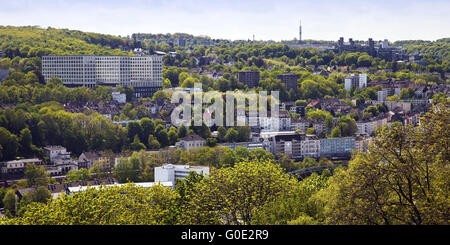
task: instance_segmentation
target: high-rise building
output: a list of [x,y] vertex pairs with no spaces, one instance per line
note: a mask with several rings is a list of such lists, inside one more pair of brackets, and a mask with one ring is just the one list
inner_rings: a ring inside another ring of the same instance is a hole
[[354,87],[364,88],[367,87],[367,74],[360,74],[357,76],[356,76],[352,74],[349,77],[345,78],[345,89],[348,91],[352,89]]
[[238,80],[243,83],[245,84],[250,88],[256,87],[259,85],[260,75],[259,71],[245,71],[241,72],[238,72]]
[[136,97],[148,97],[158,90],[162,89],[162,56],[102,56],[80,55],[69,55],[65,56],[42,56],[42,73],[47,83],[53,77],[57,77],[61,78],[65,86],[72,87],[84,86],[92,88],[96,85],[107,85],[111,86],[120,85],[124,87],[130,86],[134,88]]
[[288,91],[291,89],[292,89],[295,91],[297,87],[297,82],[300,77],[300,75],[291,73],[285,73],[280,75],[276,77],[281,80],[281,82],[285,84]]

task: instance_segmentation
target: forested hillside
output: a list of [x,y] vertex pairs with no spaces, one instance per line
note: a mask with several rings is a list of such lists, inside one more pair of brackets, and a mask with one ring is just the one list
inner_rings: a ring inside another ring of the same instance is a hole
[[41,60],[40,58],[45,55],[131,55],[131,53],[122,51],[117,48],[128,45],[126,39],[109,35],[85,32],[73,30],[49,28],[45,29],[34,26],[19,27],[7,26],[0,26],[0,49],[3,53],[3,58],[0,58],[0,68],[7,69],[11,68],[15,71],[21,71],[25,73],[32,71],[36,71],[40,72]]
[[421,53],[426,56],[430,56],[434,57],[436,56],[446,60],[450,60],[450,38],[444,38],[434,41],[411,40],[398,41],[393,44],[397,46],[401,46],[408,53],[417,53],[415,52]]

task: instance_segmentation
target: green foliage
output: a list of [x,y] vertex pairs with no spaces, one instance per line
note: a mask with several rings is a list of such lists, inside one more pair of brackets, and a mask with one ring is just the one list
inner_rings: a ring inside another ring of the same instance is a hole
[[45,166],[37,166],[33,164],[28,164],[25,168],[25,174],[27,181],[28,188],[29,187],[34,187],[46,185],[49,183],[49,178],[48,174],[45,170]]
[[88,170],[84,168],[81,168],[81,169],[73,171],[69,171],[66,175],[67,181],[70,182],[86,181],[92,179],[90,175]]
[[258,209],[281,194],[290,190],[293,185],[295,185],[295,180],[290,179],[288,175],[284,174],[280,166],[271,161],[251,160],[237,163],[234,167],[217,170],[212,170],[209,178],[203,179],[199,184],[195,185],[191,200],[187,205],[187,209],[182,215],[182,223],[197,224],[250,224],[253,214],[253,210]]
[[324,205],[324,214],[328,224],[448,224],[449,182],[449,153],[448,148],[450,136],[450,116],[448,108],[440,107],[427,114],[422,120],[420,126],[416,128],[410,126],[405,128],[401,125],[389,128],[383,128],[374,140],[367,153],[358,153],[350,162],[348,170],[336,169],[334,174],[330,179],[330,186],[317,194],[316,201]]
[[314,174],[309,177],[295,184],[292,191],[288,192],[265,204],[262,208],[254,210],[254,216],[251,223],[255,225],[274,225],[297,224],[319,224],[323,218],[321,215],[322,210],[320,205],[318,205],[311,198],[314,194],[328,186],[328,178]]
[[150,188],[137,187],[132,184],[128,184],[124,186],[89,188],[85,191],[70,196],[63,195],[52,201],[46,204],[40,203],[31,203],[21,217],[10,219],[3,221],[4,224],[32,225],[121,225],[125,224],[132,225],[167,225],[176,224],[178,194],[169,188],[165,188],[159,185],[156,185]]

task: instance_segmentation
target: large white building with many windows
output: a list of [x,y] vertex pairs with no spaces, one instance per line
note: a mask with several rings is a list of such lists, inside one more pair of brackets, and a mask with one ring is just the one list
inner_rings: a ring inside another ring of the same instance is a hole
[[162,56],[153,55],[147,56],[103,56],[81,55],[67,55],[63,56],[42,56],[42,73],[47,83],[53,77],[57,77],[61,78],[65,86],[72,87],[84,86],[92,88],[96,85],[107,85],[111,86],[120,85],[124,87],[130,86],[134,88],[137,97],[148,97],[158,90],[162,89]]

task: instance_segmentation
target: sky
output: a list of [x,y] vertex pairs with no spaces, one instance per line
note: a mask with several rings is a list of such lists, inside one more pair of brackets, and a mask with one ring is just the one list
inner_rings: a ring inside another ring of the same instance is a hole
[[135,33],[172,33],[179,32],[197,35],[205,35],[215,38],[235,40],[248,40],[254,35],[256,40],[291,40],[297,38],[300,19],[302,24],[302,39],[327,40],[337,41],[341,36],[345,39],[364,40],[371,38],[378,40],[388,39],[389,41],[404,40],[434,40],[450,36],[450,0],[307,0],[161,0],[14,0],[0,0],[0,25],[10,25],[14,26],[37,25],[43,27],[67,28],[77,30],[125,36]]

